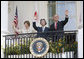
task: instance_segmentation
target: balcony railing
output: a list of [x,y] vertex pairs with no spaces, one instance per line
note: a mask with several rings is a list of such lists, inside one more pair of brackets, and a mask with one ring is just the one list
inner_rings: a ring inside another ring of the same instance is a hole
[[49,49],[48,53],[44,56],[42,57],[45,58],[77,58],[78,56],[77,51],[78,47],[76,35],[77,35],[77,31],[76,30],[74,31],[61,31],[51,32],[47,32],[33,33],[27,33],[15,35],[16,34],[7,35],[3,36],[5,37],[5,47],[4,54],[4,58],[36,58],[30,53],[29,46],[30,48],[30,44],[34,39],[39,38],[45,38],[49,43]]

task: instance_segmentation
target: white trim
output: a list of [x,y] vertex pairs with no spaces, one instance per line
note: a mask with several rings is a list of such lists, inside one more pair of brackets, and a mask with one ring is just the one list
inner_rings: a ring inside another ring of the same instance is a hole
[[[47,53],[47,55],[45,55],[44,57],[41,57],[41,58],[46,58],[46,56],[47,56],[47,58],[67,58],[66,56],[67,56],[66,54],[66,52],[62,53],[62,57],[60,56],[61,54],[59,53],[59,54],[56,54],[56,55],[52,53]],[[27,58],[36,58],[32,54],[29,55],[29,54],[19,55],[19,58],[21,58],[21,56],[22,56],[22,58],[26,58],[27,55]],[[67,52],[68,55],[68,58],[73,58],[74,52],[73,51],[70,51],[71,54],[71,56],[69,55],[69,52]],[[13,55],[8,55],[8,58],[10,58],[10,56],[11,56],[11,58],[13,58]],[[14,58],[18,58],[18,55],[14,55]],[[59,57],[58,56],[59,55]],[[29,56],[31,56],[29,57]],[[52,56],[54,56],[52,57]],[[50,54],[50,55],[49,54]],[[50,56],[50,57],[49,57]],[[56,57],[55,57],[56,56]]]
[[83,28],[81,29],[79,29],[78,32],[78,58],[83,58]]

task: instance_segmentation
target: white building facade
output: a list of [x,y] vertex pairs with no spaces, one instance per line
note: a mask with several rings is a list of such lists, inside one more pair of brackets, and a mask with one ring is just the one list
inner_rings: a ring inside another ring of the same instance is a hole
[[[3,50],[3,49],[5,45],[5,38],[4,40],[3,35],[13,34],[14,32],[11,25],[14,19],[16,7],[17,5],[18,11],[18,23],[19,21],[18,25],[20,29],[23,28],[24,28],[24,21],[28,20],[29,22],[30,20],[30,27],[32,30],[32,32],[36,32],[35,31],[32,26],[32,23],[34,19],[34,13],[36,9],[37,9],[39,17],[39,22],[38,20],[37,26],[39,25],[40,27],[40,19],[44,19],[42,18],[46,19],[47,23],[47,25],[45,26],[49,27],[52,22],[52,16],[55,14],[59,14],[60,18],[60,22],[63,18],[64,20],[65,15],[64,17],[64,12],[67,8],[69,11],[69,19],[70,17],[69,21],[65,26],[64,30],[78,30],[78,37],[77,35],[78,40],[77,38],[78,44],[78,57],[81,58],[83,57],[83,1],[75,1],[71,2],[73,1],[59,2],[54,2],[56,3],[50,2],[50,3],[47,1],[1,1],[1,44],[2,48],[1,51],[1,55],[2,59],[4,57]],[[52,4],[57,4],[54,6],[55,8],[53,9],[53,6],[50,5]],[[72,4],[73,6],[73,7],[69,5]]]

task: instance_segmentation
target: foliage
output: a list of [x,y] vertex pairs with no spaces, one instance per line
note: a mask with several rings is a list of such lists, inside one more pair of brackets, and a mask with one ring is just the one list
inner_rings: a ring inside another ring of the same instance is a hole
[[17,55],[22,54],[26,54],[30,53],[29,48],[30,44],[29,46],[30,42],[28,41],[26,45],[26,42],[23,44],[20,43],[19,46],[16,42],[14,47],[12,43],[10,47],[7,46],[6,48],[6,52],[5,53],[5,48],[4,51],[4,55],[6,53],[7,56],[8,55],[19,54]]
[[59,41],[53,42],[49,42],[49,47],[50,45],[49,52],[56,53],[60,53],[70,51],[74,51],[76,54],[77,50],[77,44],[78,44],[75,40],[74,42],[70,44],[71,43],[67,44],[65,40],[65,37],[62,39],[57,40]]

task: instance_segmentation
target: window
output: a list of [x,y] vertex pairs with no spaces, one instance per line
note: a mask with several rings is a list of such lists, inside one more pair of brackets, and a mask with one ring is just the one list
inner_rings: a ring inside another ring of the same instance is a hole
[[52,18],[54,14],[58,14],[59,16],[59,21],[65,20],[65,10],[69,10],[69,19],[68,23],[64,26],[64,30],[76,30],[77,29],[76,24],[76,2],[74,1],[56,1],[52,2],[50,1],[48,2],[49,14],[49,25],[51,25],[53,23]]
[[56,12],[55,8],[56,9],[55,1],[50,1],[49,0],[48,5],[49,17],[49,25],[53,23],[52,18]]

